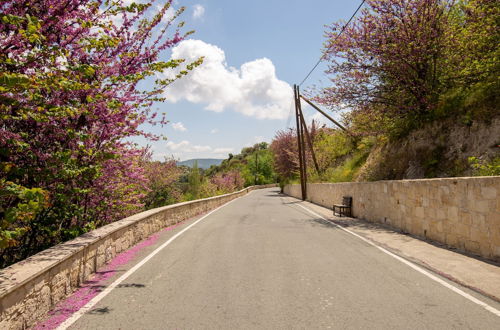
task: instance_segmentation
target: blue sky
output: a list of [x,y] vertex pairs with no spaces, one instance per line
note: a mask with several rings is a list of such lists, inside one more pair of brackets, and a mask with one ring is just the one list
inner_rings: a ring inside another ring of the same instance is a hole
[[[170,123],[165,127],[145,127],[151,131],[164,134],[168,140],[151,143],[155,159],[161,160],[166,156],[182,160],[193,158],[226,158],[228,153],[238,153],[244,147],[263,141],[270,142],[277,131],[286,127],[287,123],[294,124],[294,118],[289,118],[292,102],[292,85],[302,80],[321,55],[321,48],[324,41],[324,25],[342,19],[347,20],[358,5],[358,1],[324,0],[294,1],[276,0],[254,1],[206,0],[189,1],[177,0],[176,7],[185,6],[188,10],[180,17],[186,22],[185,31],[196,30],[195,34],[172,50],[172,56],[190,59],[205,55],[205,63],[187,77],[171,85],[165,92],[168,101],[155,105],[159,112],[165,112]],[[319,66],[303,87],[326,83],[323,64]],[[313,111],[307,108],[305,116],[311,118]]]

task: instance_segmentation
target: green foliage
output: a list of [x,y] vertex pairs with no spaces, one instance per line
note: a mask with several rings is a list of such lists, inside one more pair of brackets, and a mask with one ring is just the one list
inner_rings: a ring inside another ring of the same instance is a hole
[[255,145],[253,149],[246,148],[242,150],[242,154],[246,155],[244,159],[244,166],[242,171],[242,175],[245,181],[245,186],[267,184],[276,182],[276,176],[273,164],[273,157],[266,143]]
[[[488,121],[494,116],[498,116],[498,104],[500,100],[500,35],[498,28],[500,21],[500,2],[489,0],[441,0],[437,1],[417,0],[374,0],[367,3],[364,11],[344,29],[343,22],[334,23],[326,33],[329,46],[332,39],[336,41],[324,52],[329,65],[326,73],[330,75],[332,85],[322,89],[315,100],[331,108],[351,108],[344,118],[350,132],[359,135],[385,135],[395,141],[429,122],[450,117],[470,126],[475,120]],[[338,36],[340,28],[344,33]]]
[[335,138],[336,142],[343,141],[347,143],[338,145],[336,150],[342,152],[338,154],[338,156],[332,159],[332,163],[318,176],[310,167],[309,171],[310,175],[310,181],[315,182],[346,182],[355,181],[358,172],[365,162],[374,143],[374,139],[370,138],[361,139],[356,145],[354,143],[344,136],[337,134]]
[[148,181],[148,191],[143,200],[146,209],[150,209],[176,203],[182,200],[182,195],[180,179],[184,173],[184,169],[176,165],[176,161],[167,159],[163,162],[153,161],[146,161],[143,163]]
[[166,81],[158,81],[154,84],[140,84],[146,79],[151,79],[180,66],[183,60],[168,60],[168,49],[182,41],[190,33],[182,33],[178,17],[185,8],[181,7],[172,15],[167,14],[171,1],[151,7],[154,1],[148,0],[122,6],[123,1],[100,1],[40,0],[29,2],[18,0],[0,1],[0,137],[0,267],[8,265],[46,248],[142,210],[146,201],[149,207],[174,200],[167,184],[150,185],[145,178],[144,168],[140,166],[143,150],[129,141],[134,135],[152,139],[158,136],[142,131],[143,124],[164,124],[166,120],[151,109],[153,102],[160,101],[165,86],[201,64],[202,58],[185,64],[180,74]]
[[242,149],[240,154],[235,155],[231,154],[218,166],[213,166],[204,173],[209,177],[213,177],[219,173],[227,173],[233,171],[239,172],[244,180],[244,186],[247,186],[274,183],[277,181],[275,172],[273,156],[266,141],[250,147],[246,147]]
[[34,188],[28,189],[12,182],[6,181],[2,179],[0,182],[0,197],[1,205],[6,205],[3,207],[0,206],[0,248],[15,246],[21,243],[18,239],[24,235],[29,229],[29,223],[33,221],[37,215],[48,207],[48,193],[40,188]]
[[202,182],[202,178],[199,171],[197,162],[196,160],[188,176],[188,190],[186,194],[187,201],[188,200],[192,200],[200,198],[201,188]]
[[[314,137],[314,148],[320,169],[319,174],[314,169],[310,155],[306,154],[309,180],[319,182],[336,182],[369,179],[369,169],[365,168],[360,172],[374,143],[380,147],[389,142],[395,145],[413,131],[426,126],[432,128],[436,121],[455,122],[471,127],[476,121],[489,122],[499,117],[498,105],[500,101],[500,34],[498,28],[500,21],[500,2],[489,0],[373,0],[366,3],[365,9],[346,27],[342,21],[332,24],[326,32],[327,39],[324,57],[328,64],[326,72],[332,82],[329,86],[315,91],[314,100],[331,109],[350,109],[342,113],[344,123],[349,132],[349,136],[334,130],[320,129]],[[418,151],[419,162],[426,177],[434,177],[444,174],[462,174],[468,166],[463,158],[450,160],[441,146]],[[272,145],[278,172],[285,173],[284,169],[296,169],[298,162],[295,137],[279,131]],[[475,175],[499,175],[499,157],[489,161],[473,158],[469,160]],[[405,160],[393,159],[395,164],[368,164],[382,168],[393,168],[387,176],[405,173],[406,165],[402,165]],[[289,170],[286,177],[293,180],[295,172]],[[377,162],[376,153],[369,161]],[[447,141],[440,141],[441,145],[446,145]]]
[[325,169],[336,164],[339,158],[349,154],[353,148],[353,143],[352,138],[346,135],[346,133],[338,130],[332,130],[322,129],[316,134],[314,140],[314,147],[318,164],[321,169]]
[[329,168],[323,177],[328,182],[349,182],[354,181],[357,172],[365,162],[369,154],[368,152],[358,151],[353,154],[353,156],[345,160],[340,166],[333,168]]
[[473,170],[473,174],[476,176],[500,176],[500,157],[495,158],[490,161],[486,161],[479,159],[476,157],[469,157],[469,163]]

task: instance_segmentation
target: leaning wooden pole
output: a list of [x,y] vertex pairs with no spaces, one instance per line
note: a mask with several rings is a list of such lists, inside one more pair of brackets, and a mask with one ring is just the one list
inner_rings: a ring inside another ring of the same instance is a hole
[[305,101],[316,110],[319,112],[331,121],[337,126],[342,129],[342,130],[347,131],[346,128],[339,123],[330,116],[323,111],[317,106],[309,100],[303,96],[301,95],[298,96],[303,99]]
[[305,137],[304,130],[305,132],[304,126],[302,123],[301,118],[300,97],[300,93],[298,85],[297,88],[297,95],[298,111],[300,127],[301,148],[302,152],[301,157],[302,155],[302,161],[303,171],[302,169],[303,177],[303,183],[304,189],[303,200],[307,200],[307,167],[306,148]]
[[299,99],[298,86],[294,85],[294,97],[295,103],[296,125],[297,141],[299,157],[299,170],[301,186],[302,199],[305,200],[307,196],[306,195],[306,186],[304,168],[303,157],[303,153],[301,133],[302,129],[300,120],[299,115]]
[[[307,200],[307,167],[306,148],[305,137],[304,130],[305,132],[304,126],[300,120],[301,134],[300,132],[301,141],[302,157],[302,161],[303,171],[302,169],[303,177],[303,181],[304,189],[303,200]],[[299,121],[301,116],[300,109],[300,105],[299,106]],[[299,96],[299,90],[297,86],[297,93]],[[297,101],[298,100],[299,104],[300,104],[300,100],[298,97]]]
[[301,154],[302,158],[302,162],[303,170],[302,169],[303,176],[303,180],[304,192],[303,199],[306,200],[307,198],[307,163],[306,152],[305,133],[304,135],[305,128],[303,124],[303,120],[301,120],[302,116],[300,98],[300,93],[299,86],[297,86],[297,103],[299,119],[300,127],[301,148],[302,152]]

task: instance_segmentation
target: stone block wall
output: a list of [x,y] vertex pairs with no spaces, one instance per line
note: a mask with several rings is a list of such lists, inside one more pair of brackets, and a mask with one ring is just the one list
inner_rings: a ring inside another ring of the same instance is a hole
[[[403,232],[445,244],[450,247],[490,259],[500,261],[500,177],[474,177],[392,181],[308,184],[307,193],[309,201],[330,208],[335,203],[341,203],[343,196],[353,196],[353,216],[370,221],[389,225]],[[287,185],[283,192],[297,198],[301,197],[300,185]]]
[[25,329],[32,326],[43,317],[59,302],[71,294],[98,269],[116,256],[144,239],[166,227],[216,208],[255,189],[273,187],[277,185],[266,185],[246,188],[238,192],[204,199],[171,205],[143,212],[113,223],[83,235],[75,239],[50,248],[0,271],[0,329]]

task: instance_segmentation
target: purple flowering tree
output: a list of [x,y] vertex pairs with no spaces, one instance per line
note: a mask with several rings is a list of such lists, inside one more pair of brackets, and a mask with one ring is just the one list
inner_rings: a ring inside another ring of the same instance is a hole
[[[343,27],[343,22],[334,23],[328,28],[325,55],[328,65],[327,73],[333,85],[321,90],[315,100],[333,109],[352,109],[350,121],[365,121],[363,129],[373,131],[391,129],[390,125],[399,119],[422,119],[435,108],[444,84],[443,79],[443,71],[446,67],[443,54],[447,43],[446,30],[449,9],[453,0],[367,0],[365,7],[359,16],[339,34]],[[379,127],[366,127],[375,121]],[[387,117],[391,119],[390,123],[383,122]],[[357,114],[362,114],[361,118],[355,118]]]
[[218,173],[213,176],[210,181],[214,185],[215,185],[217,190],[217,194],[229,193],[238,190],[242,189],[244,185],[244,180],[239,170],[232,170],[224,173]]
[[[161,92],[172,80],[154,79],[158,73],[178,67],[183,60],[163,60],[165,50],[177,44],[187,35],[180,32],[183,23],[176,24],[183,8],[174,11],[171,0],[161,3],[153,0],[140,3],[127,4],[123,1],[78,0],[9,0],[0,2],[0,256],[0,266],[14,262],[44,248],[125,216],[142,209],[147,187],[147,178],[142,167],[144,151],[127,141],[131,136],[142,136],[153,139],[159,138],[141,130],[142,123],[161,124],[166,122],[151,110],[152,103],[163,100]],[[201,63],[201,59],[188,65],[176,76],[179,78]],[[151,87],[141,89],[138,84],[147,79]]]

